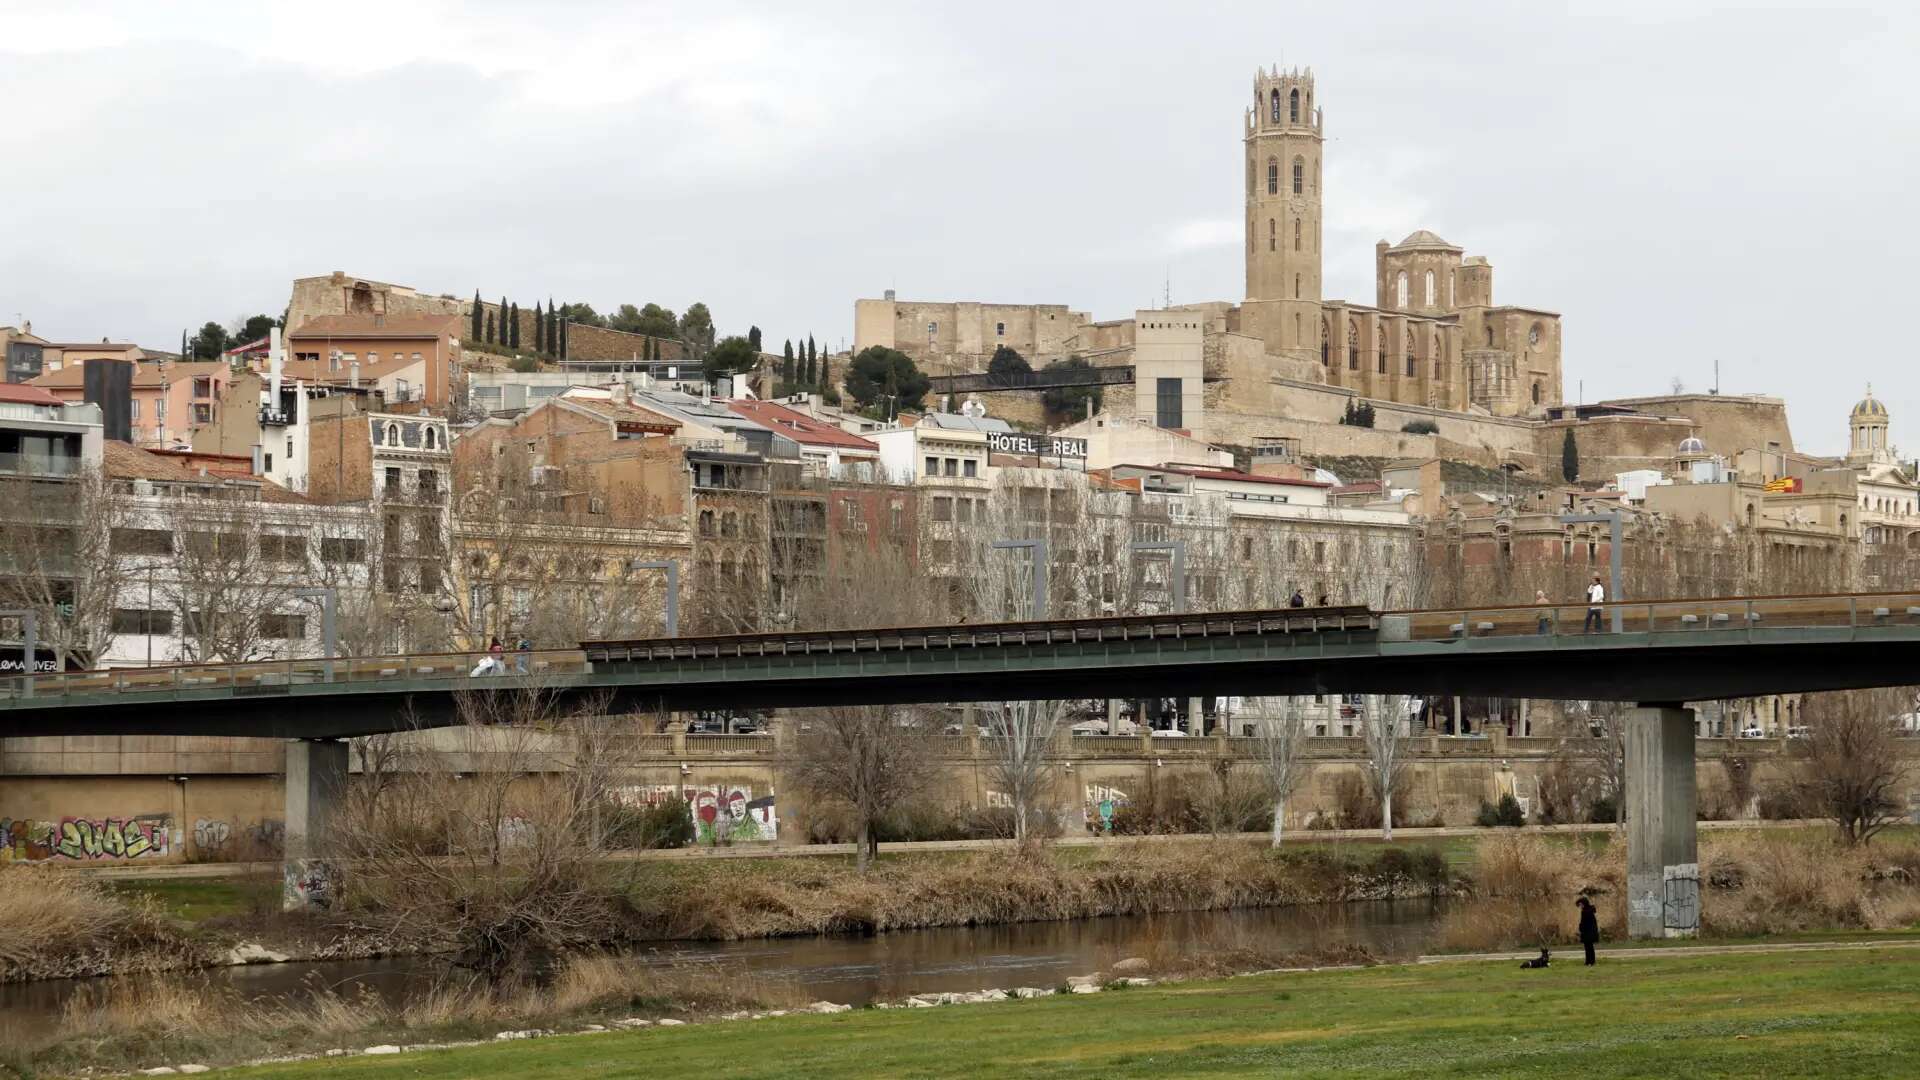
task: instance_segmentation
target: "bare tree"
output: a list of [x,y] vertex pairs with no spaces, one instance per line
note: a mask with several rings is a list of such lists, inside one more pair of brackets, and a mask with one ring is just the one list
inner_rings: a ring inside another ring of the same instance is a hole
[[1280,698],[1262,697],[1249,699],[1252,714],[1256,719],[1255,731],[1259,760],[1268,795],[1273,801],[1270,839],[1273,848],[1281,845],[1288,799],[1304,780],[1309,768],[1304,757],[1305,735],[1297,697]]
[[1040,810],[1040,804],[1053,779],[1055,767],[1050,755],[1065,712],[1063,701],[1021,700],[991,703],[983,707],[989,738],[986,748],[991,756],[989,774],[1008,799],[1013,811],[1015,841],[1024,845],[1031,835],[1030,822]]
[[408,734],[377,747],[380,783],[352,785],[332,854],[350,858],[350,881],[362,917],[398,938],[452,950],[458,961],[502,986],[528,974],[542,951],[605,943],[621,934],[617,897],[623,871],[604,859],[608,853],[594,824],[604,809],[625,797],[620,778],[636,763],[630,718],[606,718],[598,701],[564,708],[550,691],[536,686],[460,695],[461,727]]
[[1361,726],[1367,757],[1367,779],[1381,809],[1382,839],[1391,841],[1392,834],[1393,793],[1407,764],[1403,753],[1407,739],[1401,730],[1407,719],[1407,698],[1402,695],[1379,695],[1371,698]]
[[113,549],[113,532],[124,524],[126,498],[96,469],[67,480],[8,479],[0,482],[0,607],[35,611],[38,646],[54,653],[55,667],[85,669],[97,666],[111,639],[120,587],[126,577],[125,566]]
[[794,785],[816,800],[839,805],[849,812],[855,826],[858,868],[864,873],[878,848],[873,829],[878,820],[919,793],[936,768],[926,726],[917,714],[894,706],[855,706],[826,707],[801,713],[794,758],[789,767]]
[[184,659],[241,662],[272,658],[284,652],[288,640],[303,637],[275,624],[302,578],[289,564],[276,558],[270,547],[279,540],[265,531],[266,508],[257,489],[209,488],[189,494],[176,494],[148,522],[171,533],[175,537],[174,555],[166,571],[163,592],[183,621],[180,648]]
[[1835,823],[1843,841],[1850,846],[1866,843],[1886,827],[1900,820],[1905,810],[1906,781],[1910,771],[1899,731],[1904,716],[1913,712],[1915,697],[1912,687],[1808,695],[1809,733],[1799,757],[1799,785],[1806,802]]

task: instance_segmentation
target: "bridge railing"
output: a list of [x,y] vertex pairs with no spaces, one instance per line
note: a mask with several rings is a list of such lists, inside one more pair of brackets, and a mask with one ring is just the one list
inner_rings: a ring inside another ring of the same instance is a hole
[[223,689],[235,696],[274,696],[300,685],[331,683],[374,683],[399,680],[483,684],[491,688],[496,678],[511,684],[536,686],[547,677],[581,673],[590,670],[584,652],[577,649],[508,651],[496,657],[486,651],[375,657],[349,657],[206,664],[177,664],[139,668],[119,668],[0,679],[0,701],[55,700],[70,696],[128,693],[179,693]]
[[1384,613],[1381,617],[1382,636],[1387,640],[1450,641],[1491,638],[1582,638],[1612,634],[1647,635],[1658,639],[1711,631],[1737,631],[1762,636],[1766,631],[1827,628],[1920,627],[1920,593],[1896,592],[1832,595],[1719,598],[1466,608]]

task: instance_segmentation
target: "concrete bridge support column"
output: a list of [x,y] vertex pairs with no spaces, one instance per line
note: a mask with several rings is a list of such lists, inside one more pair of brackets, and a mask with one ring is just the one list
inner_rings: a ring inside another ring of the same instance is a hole
[[339,884],[336,866],[325,857],[339,803],[344,798],[348,774],[348,743],[337,740],[295,740],[287,745],[285,772],[285,847],[283,869],[283,909],[289,911],[326,910],[337,897]]
[[1668,705],[1643,705],[1630,711],[1625,722],[1625,805],[1628,852],[1628,931],[1632,938],[1694,937],[1699,929],[1700,897],[1697,849],[1694,715],[1691,709]]

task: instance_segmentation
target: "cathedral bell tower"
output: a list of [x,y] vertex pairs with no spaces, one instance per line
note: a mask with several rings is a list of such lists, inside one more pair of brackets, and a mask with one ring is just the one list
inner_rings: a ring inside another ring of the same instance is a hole
[[1321,260],[1323,115],[1315,100],[1312,70],[1260,70],[1254,82],[1254,104],[1245,116],[1246,218],[1246,298],[1250,301],[1319,301],[1322,297]]

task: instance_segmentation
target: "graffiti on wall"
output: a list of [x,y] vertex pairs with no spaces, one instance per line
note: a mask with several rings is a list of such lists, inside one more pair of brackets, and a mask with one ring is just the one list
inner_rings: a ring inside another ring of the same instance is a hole
[[277,820],[262,820],[249,825],[237,826],[223,819],[200,818],[195,821],[191,834],[194,850],[203,857],[233,856],[242,858],[269,856],[284,849],[284,823]]
[[698,842],[713,843],[716,837],[730,841],[771,841],[777,839],[778,825],[773,792],[756,798],[751,787],[743,785],[697,786],[644,785],[624,788],[618,796],[630,806],[651,804],[676,796],[688,802]]
[[63,817],[59,821],[0,818],[0,862],[58,859],[91,860],[167,857],[184,841],[170,815],[154,814],[120,818]]
[[327,910],[331,905],[335,894],[336,872],[330,863],[316,859],[297,859],[288,861],[283,868],[283,906],[288,910]]
[[1129,797],[1124,790],[1109,785],[1091,783],[1084,785],[1084,820],[1088,829],[1098,832],[1110,832],[1115,814],[1129,802]]

